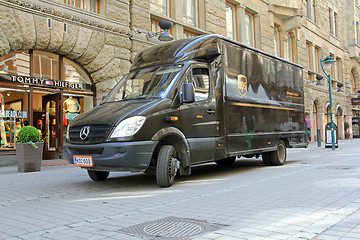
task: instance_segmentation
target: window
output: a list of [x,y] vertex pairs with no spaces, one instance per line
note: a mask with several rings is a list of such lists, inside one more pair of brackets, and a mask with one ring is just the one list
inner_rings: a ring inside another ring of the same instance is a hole
[[17,51],[6,55],[2,57],[0,57],[0,70],[1,70],[7,73],[17,75],[30,76],[30,55],[28,51]]
[[306,44],[307,50],[307,56],[308,62],[307,60],[308,66],[307,64],[308,70],[313,70],[312,67],[312,56],[311,49],[311,45],[308,41]]
[[186,22],[195,26],[198,26],[199,22],[198,21],[198,9],[199,11],[198,4],[198,0],[183,0],[183,20]]
[[342,62],[341,58],[336,58],[336,69],[337,75],[336,77],[339,82],[342,82]]
[[315,69],[317,73],[320,73],[322,70],[320,64],[320,53],[321,49],[319,47],[315,47]]
[[359,45],[360,45],[360,26],[359,22],[356,22],[356,44]]
[[279,26],[275,24],[274,27],[274,40],[275,50],[275,54],[277,57],[281,57],[281,51],[280,34],[280,30]]
[[333,36],[338,36],[338,14],[331,9],[329,9],[329,22],[330,34],[335,35]]
[[188,38],[198,36],[198,34],[185,30],[183,31],[184,37],[184,38]]
[[307,14],[307,18],[310,20],[314,22],[316,21],[315,14],[315,0],[306,0]]
[[227,2],[226,3],[226,23],[227,37],[237,40],[237,30],[236,32],[237,26],[237,18],[236,7],[234,4]]
[[334,14],[334,33],[336,37],[340,36],[338,34],[338,15],[335,11]]
[[209,73],[208,69],[204,68],[195,68],[190,72],[189,72],[186,78],[186,81],[194,84],[195,90],[195,100],[198,101],[207,99],[209,96],[209,90],[210,84]]
[[155,33],[160,32],[164,31],[159,27],[158,23],[159,25],[159,21],[157,20],[151,19],[151,31]]
[[247,11],[245,11],[245,39],[244,43],[253,47],[255,47],[255,36],[254,25],[255,27],[254,20],[254,15],[251,13]]
[[160,12],[167,16],[171,16],[170,13],[170,0],[151,0],[150,7],[150,8]]
[[33,54],[33,76],[36,77],[47,79],[60,80],[60,70],[59,66],[60,62],[59,55],[52,53],[41,51],[34,51]]
[[[0,58],[0,71],[15,75],[28,76],[46,79],[68,81],[66,82],[86,84],[82,86],[85,88],[92,84],[88,74],[84,69],[74,62],[64,57],[57,54],[43,51],[33,50],[35,51],[17,51],[6,55]],[[59,73],[63,70],[62,74]]]
[[333,34],[333,14],[331,9],[329,9],[329,22],[330,34]]
[[286,55],[284,56],[285,58],[286,59],[290,61],[294,61],[293,54],[294,46],[292,33],[288,32],[286,35],[285,44],[286,49],[285,47],[286,52],[285,50]]
[[83,9],[89,11],[96,13],[100,13],[100,0],[64,0],[64,3],[69,5]]

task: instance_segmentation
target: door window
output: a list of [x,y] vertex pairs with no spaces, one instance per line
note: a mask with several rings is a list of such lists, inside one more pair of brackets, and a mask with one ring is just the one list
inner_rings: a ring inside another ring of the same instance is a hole
[[204,100],[209,98],[210,80],[209,76],[209,72],[207,68],[193,68],[188,74],[186,78],[186,81],[193,84],[195,88],[195,100],[198,101]]

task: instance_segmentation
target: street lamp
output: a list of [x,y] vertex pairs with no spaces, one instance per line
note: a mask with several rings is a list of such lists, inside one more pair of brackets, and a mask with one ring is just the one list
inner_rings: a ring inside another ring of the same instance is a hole
[[[323,60],[320,60],[321,67],[323,71],[328,78],[329,90],[330,111],[331,127],[331,134],[332,146],[332,150],[335,150],[335,137],[334,130],[333,113],[332,94],[331,74],[331,67],[335,65],[336,61],[333,57],[327,57]],[[329,73],[329,74],[325,71],[324,66],[328,69]]]

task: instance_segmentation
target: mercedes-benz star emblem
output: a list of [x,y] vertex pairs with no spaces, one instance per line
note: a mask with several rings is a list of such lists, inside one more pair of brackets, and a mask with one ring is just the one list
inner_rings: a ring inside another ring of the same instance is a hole
[[80,131],[80,138],[81,140],[85,140],[88,136],[90,132],[90,126],[84,126]]

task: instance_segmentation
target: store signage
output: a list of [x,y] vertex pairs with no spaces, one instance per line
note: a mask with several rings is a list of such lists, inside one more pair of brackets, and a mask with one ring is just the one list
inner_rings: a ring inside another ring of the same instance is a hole
[[23,111],[9,110],[0,110],[0,117],[3,118],[27,118],[27,111]]
[[12,82],[22,84],[51,87],[60,88],[79,89],[83,89],[82,84],[83,83],[73,83],[65,81],[57,80],[44,79],[40,78],[24,76],[14,75],[10,75],[11,79]]
[[360,98],[353,98],[351,99],[352,105],[360,105]]
[[18,76],[11,75],[11,78],[13,82],[17,82],[17,83],[34,85],[41,86],[49,86],[61,88],[81,89],[82,89],[82,84],[78,83],[73,83],[65,81],[56,80],[52,80],[39,78],[34,77]]

